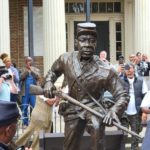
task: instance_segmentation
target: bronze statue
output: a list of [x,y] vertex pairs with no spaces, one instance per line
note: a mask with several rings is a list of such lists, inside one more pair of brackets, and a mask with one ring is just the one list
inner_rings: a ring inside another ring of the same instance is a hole
[[[56,89],[54,84],[58,77],[62,74],[64,74],[68,87],[68,94],[72,97],[84,104],[104,115],[103,120],[93,115],[89,112],[78,106],[76,106],[68,102],[64,108],[63,106],[63,114],[65,122],[65,136],[63,148],[65,150],[80,150],[80,141],[85,129],[91,136],[92,141],[91,150],[96,150],[101,146],[101,150],[105,150],[104,143],[105,129],[105,125],[112,125],[113,121],[119,122],[119,118],[125,110],[129,100],[129,96],[124,89],[121,81],[115,71],[107,66],[100,60],[98,56],[94,55],[95,50],[97,41],[96,25],[93,23],[79,23],[77,26],[76,46],[78,49],[78,51],[68,52],[60,56],[54,63],[51,68],[48,72],[45,78],[44,89],[44,95],[50,98],[54,96],[52,92]],[[103,95],[106,90],[110,91],[114,97],[115,103],[109,110],[106,115],[105,111],[96,103],[101,103]]]

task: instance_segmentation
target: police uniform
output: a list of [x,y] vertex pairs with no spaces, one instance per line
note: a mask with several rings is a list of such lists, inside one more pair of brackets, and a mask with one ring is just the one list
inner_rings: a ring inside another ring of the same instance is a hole
[[[0,100],[0,129],[2,128],[4,130],[3,126],[4,127],[6,127],[12,124],[13,123],[17,123],[17,120],[19,116],[20,116],[19,111],[15,102],[11,102],[3,101]],[[5,143],[5,141],[3,141],[3,139],[5,137],[1,137],[1,136],[5,135],[3,134],[0,135],[0,139],[2,139],[0,142],[0,150],[10,150],[8,144],[10,143]],[[7,134],[7,138],[6,136],[5,140],[8,138],[9,142],[11,142],[11,139],[10,138],[12,137],[8,137],[8,136],[9,134],[12,134],[10,133],[8,134]],[[8,131],[3,131],[5,132],[6,132]],[[13,136],[13,135],[9,135],[11,136]]]

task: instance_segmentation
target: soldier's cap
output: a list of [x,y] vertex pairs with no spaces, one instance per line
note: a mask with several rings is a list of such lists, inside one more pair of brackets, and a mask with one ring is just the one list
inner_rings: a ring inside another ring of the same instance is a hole
[[124,68],[126,69],[124,70],[129,70],[132,66],[134,69],[134,65],[130,63],[126,63],[128,64],[125,64]]
[[15,102],[11,102],[5,101],[0,100],[0,127],[3,126],[8,125],[12,123],[17,121],[17,120],[20,116],[18,108],[16,103]]
[[79,35],[85,35],[83,34],[87,35],[90,34],[91,35],[95,35],[93,36],[97,37],[96,28],[96,24],[90,22],[86,22],[84,23],[78,23],[77,26],[77,37],[81,36]]

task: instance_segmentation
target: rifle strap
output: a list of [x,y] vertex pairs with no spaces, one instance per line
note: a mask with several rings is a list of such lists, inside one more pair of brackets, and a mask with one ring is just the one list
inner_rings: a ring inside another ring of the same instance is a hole
[[78,79],[78,78],[75,77],[75,79],[78,85],[80,86],[81,90],[82,90],[90,97],[92,101],[96,104],[102,109],[105,114],[106,112],[106,111],[100,103],[98,103],[98,101],[89,93],[87,89],[84,88],[84,87]]
[[[79,80],[78,77],[80,77],[84,74],[85,70],[83,71],[82,71],[79,61],[77,54],[75,52],[73,53],[72,54],[72,60],[73,68],[75,75],[75,79],[78,85],[80,86],[81,90],[82,90],[90,97],[92,101],[96,104],[102,109],[105,114],[106,112],[106,111],[100,103],[98,103],[98,101],[87,91],[89,90],[84,88],[84,87]],[[94,63],[93,66],[95,66]],[[96,69],[95,70],[96,72]]]

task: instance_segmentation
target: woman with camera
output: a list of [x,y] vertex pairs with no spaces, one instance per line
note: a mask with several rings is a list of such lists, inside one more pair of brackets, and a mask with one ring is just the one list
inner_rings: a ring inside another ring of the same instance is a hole
[[12,76],[9,74],[7,69],[6,68],[4,72],[4,67],[2,70],[0,67],[0,100],[9,101],[10,101],[11,93],[17,94],[15,93],[19,92],[17,90],[17,88],[13,80],[13,76]]
[[2,53],[0,56],[0,57],[2,60],[6,68],[7,68],[10,75],[13,76],[13,80],[17,88],[17,92],[13,93],[12,91],[11,93],[11,97],[10,97],[12,102],[16,102],[18,99],[18,92],[20,91],[19,86],[19,74],[18,70],[14,67],[11,61],[11,59],[7,53]]

